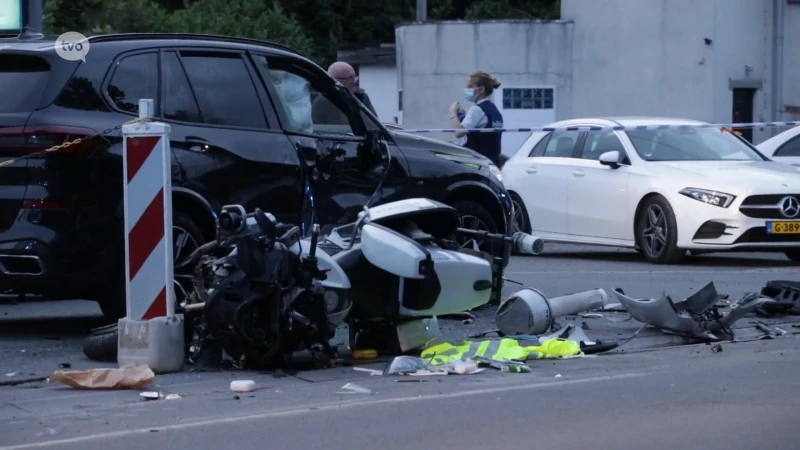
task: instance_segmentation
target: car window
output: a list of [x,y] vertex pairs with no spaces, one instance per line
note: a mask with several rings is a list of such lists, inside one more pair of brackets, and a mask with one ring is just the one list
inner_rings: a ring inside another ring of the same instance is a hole
[[580,134],[580,131],[554,131],[546,145],[543,157],[550,157],[571,158],[573,153],[576,141]]
[[626,131],[637,153],[646,161],[688,161],[692,160],[709,161],[764,161],[763,157],[747,143],[730,130],[723,128],[674,128],[658,130],[638,130]]
[[798,135],[786,142],[780,147],[777,150],[774,155],[778,157],[800,157],[800,135]]
[[192,91],[186,74],[176,52],[164,52],[162,56],[164,75],[164,106],[163,117],[167,119],[187,122],[204,123],[197,102]]
[[593,160],[598,161],[601,154],[611,151],[618,151],[621,155],[625,155],[624,147],[614,131],[610,130],[602,131],[589,131],[584,142],[581,157],[583,159]]
[[551,133],[548,132],[535,144],[527,156],[531,157],[539,157],[543,156]]
[[203,123],[223,126],[267,129],[267,124],[258,94],[245,62],[239,54],[225,53],[190,52],[181,52],[181,60],[200,108]]
[[291,131],[312,134],[335,135],[354,135],[354,131],[347,114],[340,92],[336,90],[332,80],[316,76],[282,58],[257,56],[257,64],[261,64],[274,88],[279,98],[277,100],[284,110],[288,120],[287,128]]
[[116,106],[123,111],[134,113],[138,113],[138,100],[143,99],[153,99],[155,104],[158,104],[158,56],[155,52],[132,55],[125,57],[119,61],[107,88],[106,92]]

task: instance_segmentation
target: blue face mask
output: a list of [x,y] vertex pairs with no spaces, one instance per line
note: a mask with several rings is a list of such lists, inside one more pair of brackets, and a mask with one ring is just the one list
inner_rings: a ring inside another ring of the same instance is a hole
[[469,102],[474,102],[476,98],[475,90],[472,88],[465,88],[464,91],[464,98]]

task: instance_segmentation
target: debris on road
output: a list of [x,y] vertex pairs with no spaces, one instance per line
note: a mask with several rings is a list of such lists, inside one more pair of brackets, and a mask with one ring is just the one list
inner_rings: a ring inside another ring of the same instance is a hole
[[606,304],[608,299],[606,292],[602,288],[549,299],[540,291],[529,287],[518,291],[505,299],[498,308],[495,317],[496,327],[506,336],[522,334],[538,335],[550,329],[557,317],[573,315],[599,308]]
[[346,383],[336,394],[362,394],[371,395],[372,391],[359,385],[355,383]]
[[143,387],[149,385],[153,382],[155,375],[153,371],[146,365],[127,365],[119,368],[98,368],[81,371],[66,371],[60,370],[56,371],[48,378],[48,382],[60,382],[76,389],[133,389]]
[[234,392],[250,392],[256,390],[256,383],[252,380],[235,380],[230,383],[230,390]]
[[620,289],[615,288],[613,292],[618,300],[635,319],[658,328],[667,333],[681,335],[687,337],[714,340],[721,339],[713,333],[727,334],[729,339],[733,337],[732,325],[739,319],[749,313],[754,311],[762,305],[773,300],[756,294],[748,294],[738,301],[731,304],[729,312],[723,316],[716,305],[719,299],[714,283],[710,282],[696,293],[679,302],[673,301],[666,293],[662,293],[660,297],[653,299],[635,299],[624,295]]
[[713,353],[718,353],[723,351],[721,344],[716,344],[712,346],[711,349]]

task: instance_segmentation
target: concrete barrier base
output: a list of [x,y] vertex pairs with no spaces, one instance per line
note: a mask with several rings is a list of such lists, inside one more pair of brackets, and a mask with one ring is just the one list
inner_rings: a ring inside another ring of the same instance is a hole
[[142,365],[146,363],[155,374],[179,372],[183,370],[185,354],[184,349],[184,320],[182,314],[169,317],[160,317],[148,320],[139,321],[126,318],[120,319],[118,323],[118,355],[117,359],[120,366],[131,364]]

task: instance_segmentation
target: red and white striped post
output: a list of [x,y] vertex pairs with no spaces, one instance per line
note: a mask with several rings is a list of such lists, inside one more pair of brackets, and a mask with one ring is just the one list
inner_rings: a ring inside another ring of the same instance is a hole
[[[147,364],[157,374],[182,370],[184,360],[183,337],[183,317],[175,315],[174,269],[173,255],[171,185],[171,154],[169,137],[170,125],[157,122],[142,122],[122,127],[123,142],[124,208],[126,266],[126,317],[119,321],[118,363]],[[139,118],[153,117],[153,99],[139,100]]]

